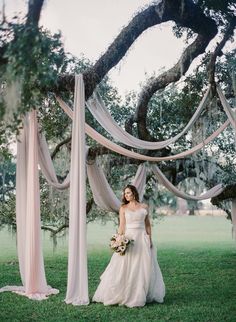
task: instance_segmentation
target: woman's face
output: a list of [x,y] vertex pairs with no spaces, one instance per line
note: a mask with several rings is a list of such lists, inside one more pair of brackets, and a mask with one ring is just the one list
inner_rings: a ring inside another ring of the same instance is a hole
[[127,201],[129,202],[133,200],[134,200],[134,196],[130,188],[126,188],[124,192],[124,196]]

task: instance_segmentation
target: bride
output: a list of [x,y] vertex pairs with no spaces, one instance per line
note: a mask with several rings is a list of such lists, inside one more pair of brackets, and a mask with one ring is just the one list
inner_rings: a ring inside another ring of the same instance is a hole
[[105,305],[112,305],[117,304],[129,307],[138,307],[143,306],[148,302],[157,302],[162,303],[165,295],[165,286],[160,268],[159,267],[156,256],[156,251],[153,246],[151,235],[151,227],[149,218],[147,205],[139,202],[139,196],[136,187],[132,185],[127,185],[123,192],[122,205],[119,212],[120,224],[118,230],[118,234],[125,234],[126,238],[135,240],[128,248],[124,256],[120,256],[118,253],[114,253],[108,265],[100,278],[100,283],[93,297],[93,302],[101,302]]

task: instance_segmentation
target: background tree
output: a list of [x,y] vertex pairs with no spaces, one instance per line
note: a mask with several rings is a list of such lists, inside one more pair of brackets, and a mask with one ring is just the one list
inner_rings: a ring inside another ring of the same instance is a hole
[[[214,86],[215,78],[220,83],[232,105],[235,98],[235,50],[222,54],[225,43],[233,37],[236,21],[235,13],[236,7],[234,1],[223,1],[162,0],[157,4],[152,2],[148,7],[140,10],[120,33],[95,64],[91,64],[85,57],[78,59],[64,52],[60,34],[52,34],[38,25],[44,0],[28,0],[28,14],[20,24],[18,18],[8,23],[3,13],[0,28],[0,68],[1,98],[0,102],[1,160],[5,165],[5,159],[9,154],[9,146],[13,139],[13,135],[21,125],[21,116],[33,106],[39,108],[39,118],[48,140],[61,178],[65,176],[62,170],[69,164],[68,153],[70,149],[70,132],[71,126],[69,120],[58,107],[54,98],[55,93],[72,103],[74,84],[74,72],[82,72],[85,83],[86,100],[92,95],[96,86],[114,118],[122,126],[130,133],[144,140],[163,140],[177,134],[186,124],[200,100],[209,81],[212,85],[212,101],[205,110],[192,132],[187,134],[173,146],[157,151],[147,151],[148,155],[164,156],[174,154],[192,146],[194,137],[195,143],[218,127],[226,117],[215,95]],[[167,21],[174,21],[173,33],[178,37],[184,37],[188,45],[175,65],[170,69],[146,79],[140,93],[130,93],[123,104],[115,89],[110,84],[107,74],[124,56],[129,48],[145,30]],[[233,131],[229,128],[223,134],[200,153],[180,161],[162,162],[161,169],[174,185],[181,184],[185,191],[189,191],[195,187],[200,191],[222,181],[225,185],[225,191],[211,202],[223,208],[230,214],[225,202],[236,195],[234,157],[235,147]],[[119,156],[99,146],[89,138],[87,143],[91,146],[89,153],[90,160],[98,157],[108,170],[107,174],[114,190],[120,191],[121,178],[128,181],[127,172],[132,176],[139,162]],[[57,231],[67,226],[67,209],[63,208],[66,203],[58,204],[63,198],[55,194],[54,202],[59,213],[48,213],[50,208],[45,197],[42,206],[45,224],[54,223],[53,231]],[[203,53],[201,62],[190,76],[185,76],[193,60]],[[107,135],[87,112],[86,120],[102,134]],[[216,37],[220,39],[212,52],[206,51],[209,42]],[[93,203],[91,193],[88,189],[88,213]],[[49,191],[42,180],[42,195],[48,196]],[[154,189],[155,180],[151,176],[146,183]],[[63,164],[59,163],[60,153],[63,157]],[[151,197],[147,190],[146,198]],[[89,217],[94,218],[91,211]]]

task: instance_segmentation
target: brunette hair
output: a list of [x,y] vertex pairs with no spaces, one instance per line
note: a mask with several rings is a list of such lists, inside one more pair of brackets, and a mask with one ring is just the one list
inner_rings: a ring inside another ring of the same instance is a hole
[[126,200],[125,195],[125,191],[128,187],[129,188],[134,196],[135,199],[138,203],[139,201],[139,195],[137,190],[135,186],[130,184],[129,184],[123,189],[122,200],[122,204],[126,204],[130,203]]

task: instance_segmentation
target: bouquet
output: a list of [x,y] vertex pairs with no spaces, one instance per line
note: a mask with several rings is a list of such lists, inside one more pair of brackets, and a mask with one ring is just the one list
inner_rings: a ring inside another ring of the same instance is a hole
[[120,254],[121,256],[125,255],[125,253],[128,247],[132,242],[133,244],[133,240],[128,239],[125,235],[115,234],[111,237],[110,242],[110,247],[112,250],[113,251]]

